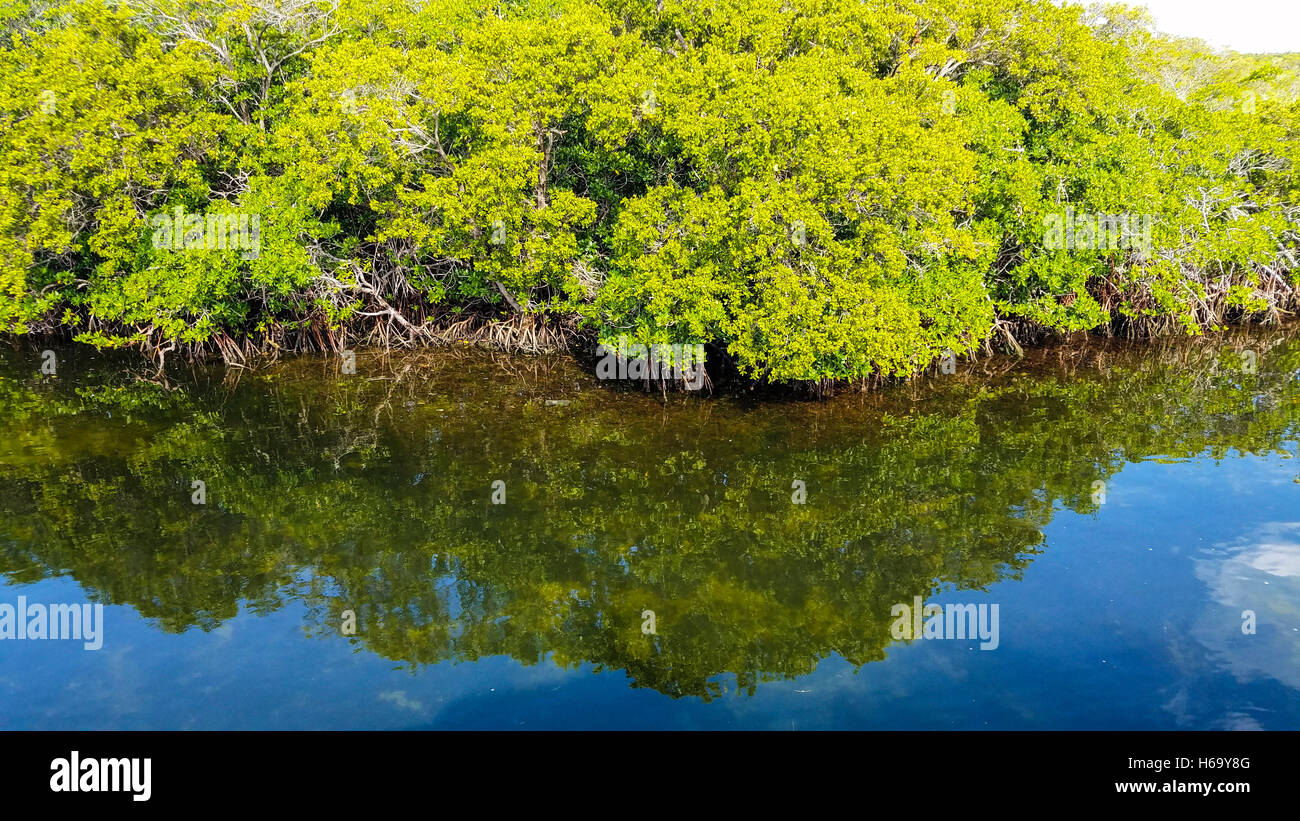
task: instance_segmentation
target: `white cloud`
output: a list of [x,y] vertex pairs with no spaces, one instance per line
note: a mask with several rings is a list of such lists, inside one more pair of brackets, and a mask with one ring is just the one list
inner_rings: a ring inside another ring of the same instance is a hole
[[[1213,46],[1248,53],[1300,52],[1300,3],[1295,0],[1128,0],[1128,5],[1147,7],[1155,18],[1159,30],[1175,35],[1201,38]],[[1091,5],[1091,2],[1083,2],[1079,5]]]

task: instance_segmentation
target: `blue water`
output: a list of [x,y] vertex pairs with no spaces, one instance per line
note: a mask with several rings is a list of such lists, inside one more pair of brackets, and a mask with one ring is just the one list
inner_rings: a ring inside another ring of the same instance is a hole
[[[1080,513],[1049,497],[1040,543],[1021,546],[1026,566],[978,589],[946,582],[939,573],[926,601],[999,604],[1000,645],[985,651],[970,639],[895,641],[879,636],[885,658],[855,666],[841,655],[845,632],[813,640],[812,672],[759,681],[750,693],[727,668],[708,677],[712,696],[680,695],[641,685],[603,651],[561,661],[543,641],[534,660],[523,651],[479,653],[458,643],[450,658],[426,663],[384,657],[358,638],[322,628],[321,603],[341,593],[316,585],[329,562],[293,561],[276,583],[280,599],[270,605],[235,596],[232,614],[177,631],[141,614],[140,600],[106,605],[103,649],[88,652],[76,641],[0,641],[0,729],[614,728],[932,729],[1300,729],[1300,464],[1293,426],[1284,419],[1268,432],[1276,447],[1262,453],[1128,454],[1106,481],[1104,501]],[[399,611],[422,597],[447,603],[438,618],[475,630],[493,620],[491,612],[474,617],[455,580],[474,574],[465,566],[448,573],[446,554],[408,598],[394,581],[375,600]],[[76,567],[52,566],[39,581],[0,585],[0,603],[103,601],[102,589],[82,584]],[[42,551],[30,529],[33,512],[11,507],[4,550]],[[710,612],[711,630],[755,631],[754,647],[800,635],[801,624],[784,625],[773,639],[762,628],[727,627],[726,617]],[[523,618],[526,581],[512,581],[500,595],[501,624]],[[837,624],[834,603],[817,610],[772,609],[780,618]],[[599,621],[572,629],[597,633],[576,646],[603,645],[613,627]],[[744,598],[713,592],[719,610],[747,608]],[[635,611],[618,642],[638,642]],[[482,507],[469,514],[469,530],[494,512]],[[714,579],[745,579],[744,571],[708,571]],[[1241,630],[1246,609],[1255,613],[1255,634]],[[259,527],[292,529],[285,521],[265,520]],[[787,595],[778,583],[762,605]],[[671,641],[675,626],[661,623],[662,641]],[[833,588],[851,600],[854,581]],[[161,581],[151,591],[161,602],[169,595]],[[997,484],[994,472],[973,481]],[[584,539],[567,549],[579,557]],[[437,532],[410,537],[437,540]]]

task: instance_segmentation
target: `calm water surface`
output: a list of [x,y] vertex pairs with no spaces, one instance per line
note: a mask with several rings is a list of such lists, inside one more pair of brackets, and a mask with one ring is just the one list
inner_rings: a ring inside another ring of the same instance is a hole
[[[1276,330],[1134,347],[1098,342],[1039,350],[1023,361],[992,359],[868,395],[849,393],[824,402],[754,401],[744,397],[650,396],[601,384],[572,361],[451,351],[359,357],[355,376],[322,358],[297,359],[252,372],[176,369],[157,382],[137,378],[138,361],[61,347],[56,377],[42,376],[39,349],[0,351],[0,603],[103,603],[103,648],[87,651],[79,641],[0,640],[0,728],[1300,728],[1300,332]],[[999,646],[983,651],[978,639],[896,639],[893,606],[923,601],[999,605]],[[194,481],[204,482],[206,504],[193,503]],[[492,504],[495,481],[504,482],[505,504]],[[1254,634],[1243,633],[1243,611],[1254,612]]]

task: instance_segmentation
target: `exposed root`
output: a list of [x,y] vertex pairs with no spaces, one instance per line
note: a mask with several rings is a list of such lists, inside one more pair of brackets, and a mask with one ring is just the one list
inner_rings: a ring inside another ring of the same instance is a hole
[[[501,315],[499,306],[483,303],[474,310],[429,313],[414,291],[385,282],[376,284],[358,275],[356,284],[326,283],[361,298],[361,304],[344,323],[330,322],[323,313],[275,324],[261,331],[234,336],[224,330],[201,342],[184,343],[164,336],[156,327],[109,327],[88,316],[84,328],[130,338],[160,374],[175,356],[191,362],[218,358],[234,371],[252,367],[285,354],[331,353],[360,348],[387,350],[443,346],[473,346],[505,353],[539,354],[565,352],[582,359],[594,345],[591,337],[578,331],[575,319],[527,311]],[[1089,294],[1113,319],[1090,334],[1133,340],[1177,336],[1233,325],[1279,324],[1300,314],[1300,291],[1279,267],[1260,266],[1246,300],[1229,298],[1241,293],[1241,283],[1225,273],[1185,272],[1187,314],[1170,315],[1150,287],[1131,283],[1122,289],[1108,276],[1095,277],[1088,285]],[[827,397],[845,388],[868,392],[933,371],[936,363],[920,363],[914,376],[896,378],[873,374],[847,379],[824,379],[777,386],[743,377],[723,346],[707,345],[709,372],[703,375],[703,385],[688,384],[680,374],[646,376],[643,387],[646,391],[713,390],[715,380],[748,384],[751,389]],[[997,316],[984,338],[968,339],[968,369],[978,351],[989,357],[1000,352],[1024,358],[1027,347],[1066,337],[1063,332],[1017,316]],[[46,329],[33,329],[36,334],[54,338],[68,338],[67,326],[52,324]],[[980,366],[987,373],[1002,367],[988,361]]]

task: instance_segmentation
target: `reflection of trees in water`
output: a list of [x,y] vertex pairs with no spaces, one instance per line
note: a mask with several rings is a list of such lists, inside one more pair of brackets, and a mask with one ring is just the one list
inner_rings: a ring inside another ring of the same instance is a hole
[[[72,390],[12,377],[0,379],[0,415],[11,434],[0,447],[0,571],[21,582],[67,572],[104,601],[129,604],[167,629],[210,628],[235,615],[241,601],[257,612],[301,598],[317,633],[335,633],[345,609],[358,614],[358,643],[373,652],[414,665],[495,655],[624,669],[635,684],[675,695],[713,696],[719,673],[733,673],[744,691],[764,679],[804,674],[832,652],[860,665],[884,657],[892,604],[940,589],[978,589],[1021,574],[1042,542],[1042,529],[1057,506],[1092,512],[1092,486],[1138,457],[1279,449],[1296,421],[1300,345],[1277,333],[1135,349],[1101,344],[1037,352],[1016,373],[986,376],[1005,363],[978,362],[964,374],[821,404],[776,402],[753,407],[692,397],[656,398],[599,386],[561,360],[533,359],[528,380],[509,373],[516,360],[438,353],[359,362],[357,376],[341,377],[328,361],[312,360],[244,374],[237,382],[189,378],[190,386],[107,381]],[[1234,366],[1244,346],[1260,351],[1254,375]],[[207,481],[208,506],[189,504],[191,478]],[[507,481],[507,505],[489,505],[489,483]],[[655,610],[659,635],[642,635],[640,613]],[[790,504],[792,480],[807,482],[807,504]]]

